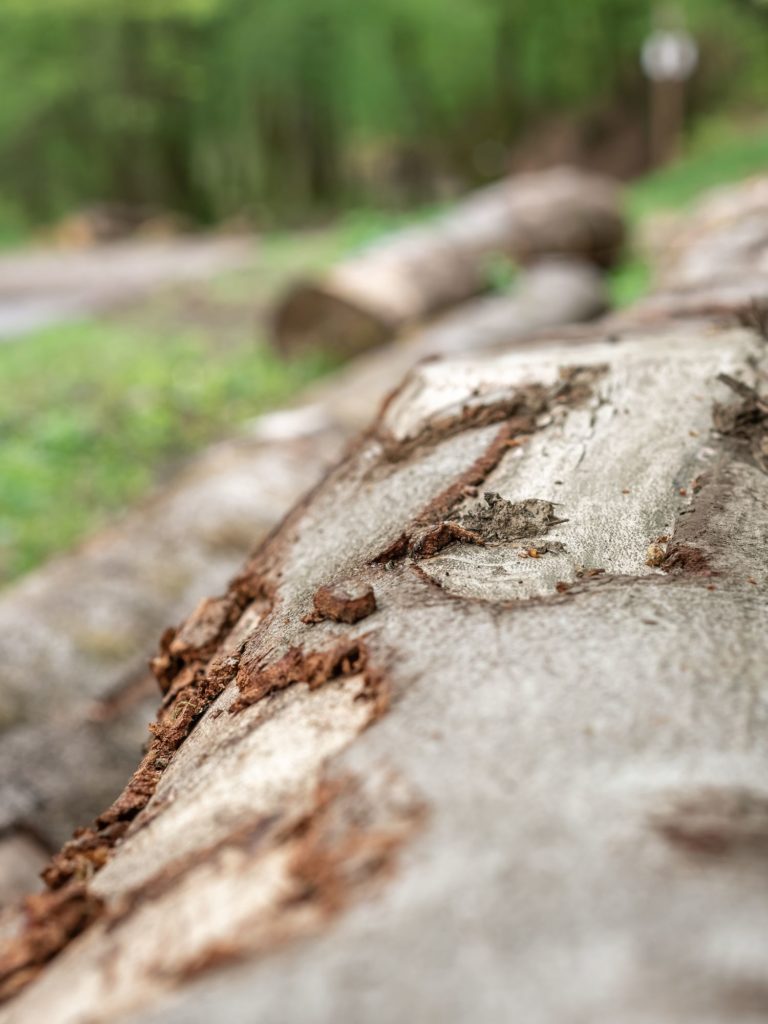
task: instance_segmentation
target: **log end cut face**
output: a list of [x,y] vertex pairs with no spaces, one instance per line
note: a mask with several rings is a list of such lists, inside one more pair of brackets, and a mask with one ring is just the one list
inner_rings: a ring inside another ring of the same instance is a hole
[[317,350],[338,358],[345,359],[386,342],[392,336],[393,326],[389,317],[372,306],[366,307],[322,284],[305,283],[294,287],[277,308],[273,320],[273,333],[278,350],[285,356],[298,357]]

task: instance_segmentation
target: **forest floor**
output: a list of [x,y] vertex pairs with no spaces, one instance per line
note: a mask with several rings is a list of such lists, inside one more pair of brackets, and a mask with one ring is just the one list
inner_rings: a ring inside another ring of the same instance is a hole
[[240,431],[246,421],[282,403],[310,381],[333,367],[328,358],[307,358],[291,363],[276,357],[267,340],[268,308],[290,279],[325,268],[349,250],[406,220],[404,215],[382,212],[349,213],[328,227],[259,237],[180,236],[173,240],[124,242],[85,250],[6,250],[0,257],[0,334],[22,331],[0,341],[0,587],[99,529],[135,502],[166,482],[192,454]]

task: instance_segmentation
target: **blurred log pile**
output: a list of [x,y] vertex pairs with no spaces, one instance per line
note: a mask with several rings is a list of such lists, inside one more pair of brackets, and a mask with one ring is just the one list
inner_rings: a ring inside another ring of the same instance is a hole
[[[580,263],[609,267],[619,258],[625,235],[618,188],[611,180],[562,167],[552,171],[515,177],[478,191],[440,217],[387,238],[343,262],[320,280],[296,283],[280,303],[274,315],[275,343],[283,353],[295,354],[308,347],[322,347],[347,356],[385,342],[439,312],[458,305],[489,289],[490,262],[503,256],[527,267],[543,258],[564,257],[573,261],[578,275]],[[595,306],[603,296],[597,289]]]
[[[117,800],[54,857],[44,875],[49,889],[1,917],[0,971],[11,1022],[228,1020],[389,1021],[758,1021],[764,1007],[768,920],[764,875],[768,830],[766,755],[768,632],[768,344],[754,312],[768,296],[768,280],[756,275],[747,300],[722,298],[715,317],[673,288],[608,321],[517,338],[513,323],[500,333],[487,306],[492,355],[469,355],[477,340],[458,320],[425,330],[413,351],[452,351],[458,358],[423,362],[404,379],[344,458],[257,549],[223,595],[203,600],[183,626],[166,632],[153,664],[162,699],[145,757]],[[303,413],[310,453],[351,430],[387,382],[382,349],[315,391]],[[703,231],[691,235],[699,254],[717,235]]]

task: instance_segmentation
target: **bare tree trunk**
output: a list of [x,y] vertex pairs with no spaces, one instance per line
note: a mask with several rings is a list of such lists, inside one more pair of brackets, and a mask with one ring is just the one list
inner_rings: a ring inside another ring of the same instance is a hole
[[411,374],[352,452],[264,543],[224,597],[206,600],[180,629],[168,632],[153,666],[165,694],[148,752],[119,800],[57,856],[45,875],[51,888],[5,925],[11,937],[1,961],[6,994],[27,986],[9,1006],[4,1022],[144,1021],[461,1022],[752,1022],[763,1018],[768,962],[768,758],[765,741],[768,712],[768,405],[764,399],[768,347],[757,331],[689,323],[543,344],[521,353],[425,364]]
[[464,301],[488,288],[489,260],[503,255],[527,263],[545,256],[575,256],[608,266],[616,260],[625,234],[617,187],[610,180],[563,168],[541,174],[521,175],[475,193],[441,218],[390,236],[337,266],[321,280],[301,283],[291,288],[275,312],[274,333],[277,346],[288,354],[316,344],[348,355],[380,343],[438,311]]

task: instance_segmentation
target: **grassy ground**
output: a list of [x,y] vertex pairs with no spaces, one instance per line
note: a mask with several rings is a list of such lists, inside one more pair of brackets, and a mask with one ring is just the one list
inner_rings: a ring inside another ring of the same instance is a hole
[[270,351],[258,313],[294,274],[329,264],[347,249],[387,226],[390,220],[358,214],[331,230],[270,239],[258,250],[251,267],[223,275],[204,285],[171,291],[99,319],[47,329],[17,342],[0,344],[0,584],[5,583],[81,539],[152,488],[178,461],[211,441],[232,432],[243,421],[284,400],[331,365],[319,357],[288,365]]
[[233,335],[227,346],[213,342],[210,332],[190,325],[154,336],[136,324],[101,321],[65,327],[40,334],[31,345],[46,370],[30,372],[29,355],[23,344],[0,351],[0,478],[4,483],[0,511],[0,579],[8,580],[70,544],[149,489],[167,465],[234,427],[239,422],[284,398],[323,368],[316,360],[286,367],[253,337]]

